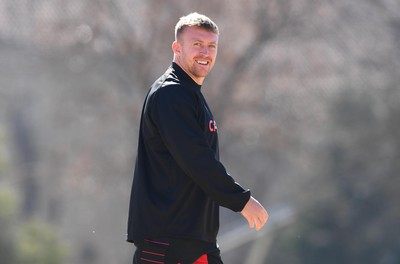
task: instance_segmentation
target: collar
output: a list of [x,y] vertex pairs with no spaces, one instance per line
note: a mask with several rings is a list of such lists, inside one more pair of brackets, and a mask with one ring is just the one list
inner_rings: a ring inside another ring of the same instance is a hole
[[198,88],[199,89],[201,89],[202,85],[197,84],[180,66],[174,62],[173,61],[171,67],[172,67],[179,80],[188,84],[192,86],[194,86]]

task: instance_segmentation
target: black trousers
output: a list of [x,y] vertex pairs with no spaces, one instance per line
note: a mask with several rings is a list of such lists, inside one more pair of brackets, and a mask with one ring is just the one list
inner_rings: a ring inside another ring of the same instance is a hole
[[[175,246],[170,244],[172,243],[162,241],[145,240],[140,243],[135,243],[136,249],[133,258],[133,264],[178,264],[176,263],[185,264],[192,264],[199,256],[194,256],[194,259],[190,261],[181,259],[182,255],[188,255],[187,252],[179,252],[179,248],[172,248]],[[223,264],[220,254],[219,250],[207,253],[208,260],[208,264]]]

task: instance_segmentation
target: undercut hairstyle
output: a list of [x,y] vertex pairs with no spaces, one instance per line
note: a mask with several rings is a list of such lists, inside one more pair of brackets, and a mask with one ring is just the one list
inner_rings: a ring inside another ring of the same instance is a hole
[[219,30],[217,25],[208,17],[204,15],[194,12],[180,18],[178,22],[175,27],[175,40],[179,40],[178,39],[180,35],[186,27],[196,26],[212,32],[218,34],[219,34]]

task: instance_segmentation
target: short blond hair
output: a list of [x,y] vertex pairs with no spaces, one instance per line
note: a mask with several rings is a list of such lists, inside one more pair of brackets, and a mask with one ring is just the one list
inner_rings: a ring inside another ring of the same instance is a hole
[[182,17],[181,17],[175,27],[175,40],[179,40],[178,39],[180,35],[186,27],[196,26],[205,29],[214,33],[219,34],[219,30],[217,25],[208,17],[204,15],[200,14],[196,12],[194,12]]

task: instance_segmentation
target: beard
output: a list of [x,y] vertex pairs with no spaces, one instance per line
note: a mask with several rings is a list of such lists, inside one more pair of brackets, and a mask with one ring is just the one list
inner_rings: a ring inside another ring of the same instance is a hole
[[212,67],[208,65],[206,66],[198,65],[197,61],[196,63],[195,61],[189,68],[190,73],[194,76],[199,78],[203,78],[207,76],[211,70]]
[[[190,75],[190,77],[196,81],[197,83],[198,79],[204,79],[210,72],[214,65],[215,56],[211,56],[193,56],[195,57],[189,56],[184,51],[179,58],[177,60],[178,63],[185,72]],[[208,63],[203,65],[198,62],[199,61],[209,62]]]

